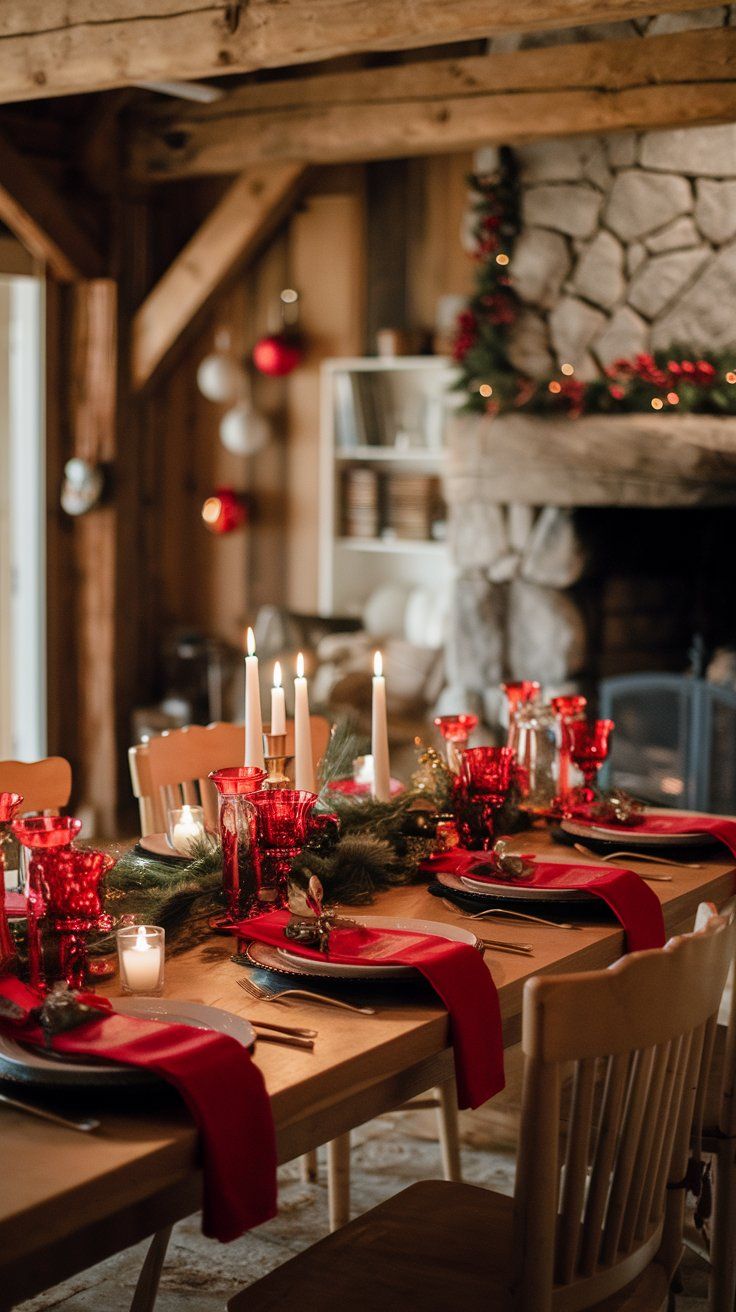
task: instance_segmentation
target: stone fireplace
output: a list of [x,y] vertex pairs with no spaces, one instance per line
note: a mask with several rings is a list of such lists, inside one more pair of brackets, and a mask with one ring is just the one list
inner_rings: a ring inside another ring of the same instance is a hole
[[517,415],[492,418],[459,415],[452,423],[445,487],[449,516],[449,544],[455,571],[453,610],[447,654],[447,685],[442,702],[478,708],[491,723],[498,717],[497,684],[504,678],[537,677],[550,691],[576,684],[591,690],[602,676],[652,669],[684,671],[694,634],[701,634],[709,650],[736,640],[736,552],[734,544],[736,493],[736,420],[694,416],[628,416],[553,420]]

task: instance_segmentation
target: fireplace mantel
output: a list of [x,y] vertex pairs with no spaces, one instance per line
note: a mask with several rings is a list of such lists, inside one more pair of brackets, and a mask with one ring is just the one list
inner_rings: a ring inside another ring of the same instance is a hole
[[469,502],[497,505],[515,503],[563,507],[604,505],[664,507],[736,504],[736,418],[695,415],[653,415],[594,416],[571,420],[514,414],[494,417],[456,415],[450,424],[449,449],[444,479],[448,505],[457,507]]

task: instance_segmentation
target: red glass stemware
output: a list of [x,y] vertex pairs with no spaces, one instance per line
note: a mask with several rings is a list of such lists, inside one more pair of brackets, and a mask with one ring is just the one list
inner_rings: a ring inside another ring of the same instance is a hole
[[254,792],[249,799],[256,811],[258,842],[261,858],[261,886],[259,892],[260,901],[274,907],[288,907],[288,877],[292,860],[305,844],[310,830],[311,812],[318,799],[317,794],[306,790],[274,788]]
[[17,955],[8,923],[5,902],[5,855],[6,843],[10,835],[10,824],[24,800],[22,795],[12,792],[0,792],[0,976],[13,972],[17,962]]
[[470,713],[459,713],[461,714],[436,716],[434,722],[445,742],[448,764],[451,770],[457,774],[460,768],[460,756],[467,746],[470,734],[476,729],[479,720],[477,715]]
[[260,867],[256,828],[256,812],[247,798],[261,788],[267,776],[265,770],[252,766],[221,768],[208,775],[218,792],[218,813],[223,862],[223,892],[227,909],[224,917],[220,917],[213,927],[226,928],[244,918],[259,913]]
[[598,772],[608,756],[611,734],[614,728],[614,721],[607,719],[597,720],[591,723],[582,719],[572,719],[563,724],[563,733],[566,737],[571,759],[583,773],[584,785],[577,793],[577,799],[584,804],[594,801],[596,796],[596,781]]
[[[12,822],[12,829],[21,844],[30,850],[34,857],[39,853],[69,849],[71,843],[81,830],[81,821],[72,816],[29,816]],[[45,912],[45,903],[43,893],[37,882],[33,859],[26,858],[25,890],[27,898],[27,936],[29,973],[31,985],[41,992],[45,991],[45,977],[41,928],[41,922]]]
[[462,845],[472,849],[490,850],[496,838],[497,813],[507,798],[513,775],[514,755],[512,750],[506,747],[479,747],[466,750],[462,756],[460,774],[456,783],[454,798],[454,812]]
[[103,881],[106,874],[115,864],[115,859],[104,852],[56,846],[35,850],[30,862],[32,884],[37,889],[52,927],[59,935],[59,972],[73,990],[87,987],[87,952],[86,935],[93,929],[107,925],[103,907]]
[[557,797],[555,801],[563,806],[566,801],[570,790],[570,746],[568,738],[564,731],[565,724],[572,720],[581,718],[587,706],[587,699],[581,695],[563,695],[551,699],[551,705],[557,717],[559,729],[558,768]]

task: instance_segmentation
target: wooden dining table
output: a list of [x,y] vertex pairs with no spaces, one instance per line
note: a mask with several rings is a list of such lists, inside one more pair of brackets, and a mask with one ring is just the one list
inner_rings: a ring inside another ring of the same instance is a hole
[[[202,1185],[194,1125],[173,1094],[138,1087],[98,1101],[99,1130],[82,1134],[0,1106],[0,1307],[3,1311],[199,1209]],[[264,1076],[271,1097],[280,1162],[288,1161],[453,1078],[453,1062],[447,1013],[424,987],[382,984],[376,995],[377,1015],[363,1016],[303,1000],[283,1007],[249,998],[237,983],[244,970],[231,961],[232,942],[213,935],[205,944],[166,958],[166,996],[205,1003],[252,1019],[286,1021],[318,1030],[313,1052],[258,1041],[254,1058]],[[610,917],[575,911],[575,930],[497,918],[484,921],[480,934],[509,943],[532,943],[533,956],[519,956],[488,949],[485,958],[499,992],[505,1047],[517,1043],[521,1035],[522,996],[526,979],[541,973],[579,972],[608,966],[624,952],[623,930]],[[623,862],[643,875],[672,876],[670,881],[649,884],[661,901],[668,936],[692,929],[697,906],[704,899],[721,906],[736,892],[736,862],[721,846],[697,855],[698,870],[663,864]],[[420,884],[386,891],[367,909],[368,913],[471,925]],[[512,848],[570,858],[571,853],[541,831],[515,836]],[[105,990],[113,1000],[119,991],[116,979]],[[72,1114],[80,1098],[75,1094],[66,1104]],[[90,1106],[89,1091],[82,1099],[86,1111]],[[575,854],[581,862],[597,860]]]

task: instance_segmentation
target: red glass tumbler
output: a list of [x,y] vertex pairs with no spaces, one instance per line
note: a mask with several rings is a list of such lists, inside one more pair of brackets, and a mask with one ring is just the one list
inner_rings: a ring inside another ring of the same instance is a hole
[[[30,816],[12,822],[12,829],[21,844],[33,856],[43,852],[68,848],[81,829],[81,820],[67,816]],[[37,881],[33,860],[26,856],[24,881],[27,900],[27,935],[29,975],[31,986],[41,992],[45,992],[45,978],[41,929],[41,924],[45,911],[45,902],[43,892]]]
[[17,955],[8,923],[5,905],[5,850],[7,840],[10,836],[10,828],[11,822],[23,802],[23,796],[13,792],[0,792],[0,977],[13,972],[17,962]]
[[227,912],[217,923],[217,928],[225,928],[243,919],[260,913],[260,857],[258,849],[256,825],[256,813],[250,801],[252,794],[261,788],[267,776],[265,770],[254,766],[221,768],[208,775],[218,791],[219,811],[219,827],[222,849],[223,871],[223,891]]
[[479,747],[466,750],[461,758],[461,769],[454,791],[454,812],[462,846],[472,849],[490,850],[496,838],[496,814],[507,798],[512,779],[514,760],[513,751],[506,747]]

